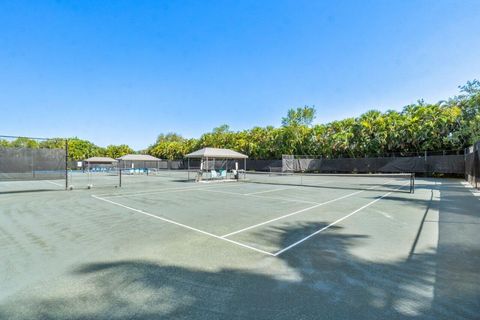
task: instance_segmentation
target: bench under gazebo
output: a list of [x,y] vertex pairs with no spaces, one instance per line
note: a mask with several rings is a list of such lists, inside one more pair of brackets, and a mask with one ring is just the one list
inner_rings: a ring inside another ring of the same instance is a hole
[[112,170],[116,168],[117,166],[118,161],[115,159],[108,157],[91,157],[86,159],[85,159],[80,163],[82,166],[84,171],[88,171],[88,172],[92,171],[97,172],[95,171],[103,172]]
[[127,154],[116,159],[119,161],[119,166],[123,171],[128,170],[132,172],[147,172],[153,170],[158,170],[160,165],[161,159],[154,157],[150,155],[142,154]]
[[[246,160],[248,156],[230,149],[212,148],[208,147],[193,152],[186,155],[188,171],[195,169],[198,170],[196,181],[206,181],[231,180],[234,176],[238,175],[239,169],[239,160],[243,160],[243,169],[246,169]],[[199,166],[191,167],[191,159],[196,159],[200,160]]]

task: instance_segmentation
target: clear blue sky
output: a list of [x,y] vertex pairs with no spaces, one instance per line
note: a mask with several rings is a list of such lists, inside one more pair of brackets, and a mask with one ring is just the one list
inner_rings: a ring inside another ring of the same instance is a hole
[[326,122],[360,114],[369,109],[396,110],[421,98],[433,102],[458,94],[457,86],[480,76],[480,0],[430,1],[257,1],[17,1],[2,0],[0,4],[0,103],[1,117],[0,134],[42,136],[76,136],[90,140],[99,145],[126,143],[137,149],[144,148],[153,143],[159,133],[177,132],[187,137],[195,137],[225,122],[235,130],[268,125],[279,125],[288,108],[314,104],[318,110],[317,122]]

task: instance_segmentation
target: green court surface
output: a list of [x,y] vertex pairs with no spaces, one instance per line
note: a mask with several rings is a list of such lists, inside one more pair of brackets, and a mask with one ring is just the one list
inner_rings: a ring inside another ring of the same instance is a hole
[[[409,180],[351,181],[328,177],[316,186],[283,183],[267,184],[247,180],[240,182],[196,183],[186,180],[185,171],[167,175],[123,177],[122,187],[116,187],[116,177],[111,177],[91,189],[63,190],[64,180],[0,183],[0,319],[478,319],[480,305],[480,197],[461,180],[417,178],[415,192],[409,193]],[[79,186],[86,184],[79,175]]]

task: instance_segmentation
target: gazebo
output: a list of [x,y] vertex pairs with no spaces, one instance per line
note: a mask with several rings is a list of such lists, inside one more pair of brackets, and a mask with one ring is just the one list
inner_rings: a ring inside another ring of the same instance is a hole
[[140,154],[128,154],[116,159],[119,161],[119,167],[122,169],[139,169],[143,170],[154,169],[158,169],[161,159],[154,157],[150,155]]
[[239,160],[243,159],[244,163],[244,169],[246,169],[246,160],[248,156],[230,149],[212,148],[208,147],[193,152],[185,156],[188,160],[188,169],[190,172],[190,159],[200,159],[200,163],[199,174],[197,180],[201,180],[206,177],[209,180],[228,179],[228,172],[234,170],[238,171],[238,161],[235,161],[234,165],[232,165],[231,160]]
[[118,161],[115,159],[108,157],[89,157],[91,158],[84,159],[83,162],[83,170],[87,169],[89,171],[108,171],[114,169],[116,166]]

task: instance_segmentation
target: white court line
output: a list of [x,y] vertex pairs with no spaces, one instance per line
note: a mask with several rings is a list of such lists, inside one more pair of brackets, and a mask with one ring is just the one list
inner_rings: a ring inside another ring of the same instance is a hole
[[[279,220],[298,214],[318,207],[338,201],[355,195],[367,191],[365,190],[360,190],[328,201],[321,203],[317,203],[316,205],[303,209],[284,215],[276,218],[247,227],[227,234],[221,236],[222,238],[226,237],[246,231],[275,221]],[[367,189],[372,189],[377,187],[379,186],[373,186],[375,187],[370,187]],[[391,180],[391,181],[384,183],[385,184],[395,180]]]
[[219,236],[184,224],[149,213],[145,211],[133,208],[101,197],[94,195],[91,196],[97,199],[129,210],[143,214],[152,218],[158,219],[165,222],[187,229],[198,232],[211,237],[225,241],[254,251],[273,256],[273,254],[269,252],[229,239],[225,239]]
[[269,223],[282,219],[301,213],[321,206],[352,196],[364,191],[358,191],[353,193],[337,198],[321,203],[317,203],[316,205],[305,208],[279,217],[250,226],[230,233],[220,236],[223,238],[249,230]]
[[255,192],[244,194],[242,195],[247,195],[247,196],[251,195],[255,195],[260,194],[272,192],[284,190],[287,190],[297,188],[295,187],[290,187],[288,188],[280,188],[269,190],[267,190]]
[[[190,230],[195,231],[214,238],[221,240],[261,253],[271,256],[276,256],[293,247],[324,230],[359,211],[366,207],[366,206],[359,209],[355,212],[348,215],[340,219],[328,226],[286,248],[281,250],[274,254],[251,246],[229,239],[224,236],[220,236],[192,227],[183,224],[169,219],[163,218],[147,212],[124,205],[120,203],[109,200],[96,195],[91,195],[96,199],[137,212],[159,220],[179,226]],[[365,190],[358,191],[354,193],[335,199],[331,200],[325,203],[341,200],[339,198],[344,198],[366,191],[366,190],[375,188],[381,185],[378,185],[369,188]],[[388,192],[390,193],[384,195],[380,198],[369,204],[367,206],[370,205],[388,195],[393,192]],[[206,188],[200,188],[197,190],[208,191],[215,191],[213,190],[206,190]],[[396,189],[396,191],[408,183]],[[382,185],[387,184],[392,181],[390,181],[383,184]],[[305,209],[299,211],[309,210],[309,208]],[[192,189],[190,188],[181,188],[184,189]],[[272,220],[278,220],[278,218]],[[315,207],[319,205],[313,206]],[[264,224],[269,222],[265,222]]]
[[265,199],[269,199],[281,201],[292,202],[302,203],[313,204],[318,204],[318,202],[309,201],[305,200],[293,199],[282,198],[265,196],[257,195],[249,195],[247,196],[254,197]]
[[217,193],[227,194],[232,195],[243,196],[246,194],[233,192],[219,190],[213,189],[200,188],[196,190],[203,191],[205,191]]
[[[394,191],[391,191],[372,201],[358,209],[339,219],[322,228],[302,239],[296,242],[273,254],[275,257],[298,245],[312,237],[324,231],[355,214],[370,206],[391,194]],[[394,190],[397,190],[409,183],[405,183],[405,184]]]
[[[165,188],[149,191],[141,192],[114,194],[101,194],[97,196],[112,198],[117,197],[123,197],[148,194],[152,194],[169,192],[173,192],[187,190],[196,190],[209,189],[217,186],[216,184],[215,186],[211,185],[213,186],[198,187],[200,186],[185,187]],[[237,185],[235,186],[240,186],[241,184]]]
[[64,187],[66,185],[64,185],[57,183],[47,180],[44,180],[44,181],[55,185],[58,186]]
[[255,197],[265,199],[269,199],[281,201],[298,203],[317,204],[319,203],[317,202],[308,201],[302,200],[296,200],[285,198],[270,197],[266,196],[247,194],[239,193],[224,191],[213,189],[208,189],[202,188],[204,189],[197,189],[200,191],[210,192],[215,193],[230,194],[228,195],[246,196]]
[[479,191],[475,188],[469,182],[463,181],[461,183],[465,188],[469,189],[473,196],[478,197],[480,197],[480,191]]

